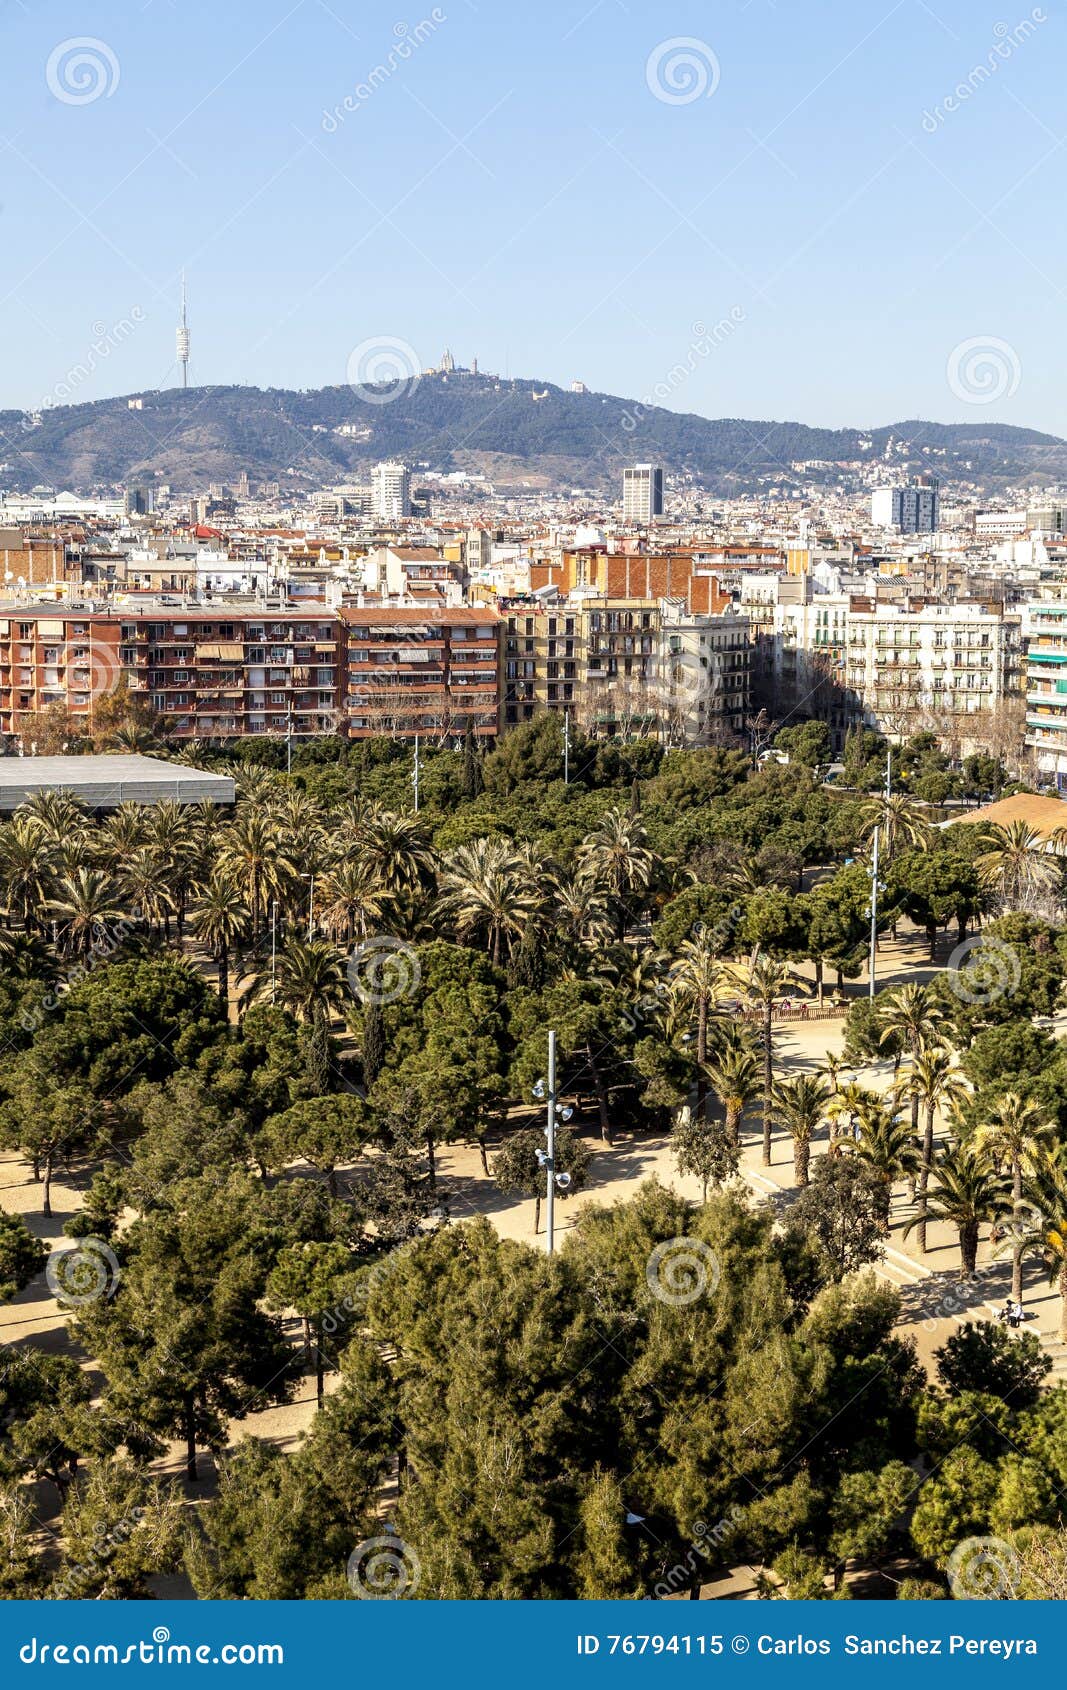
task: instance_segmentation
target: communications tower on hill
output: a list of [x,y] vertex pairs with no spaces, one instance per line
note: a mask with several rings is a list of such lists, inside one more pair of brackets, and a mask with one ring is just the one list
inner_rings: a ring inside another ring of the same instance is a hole
[[181,284],[181,317],[176,333],[176,349],[177,359],[181,367],[182,387],[188,388],[188,367],[190,351],[190,337],[187,322],[187,310],[185,273],[183,268]]

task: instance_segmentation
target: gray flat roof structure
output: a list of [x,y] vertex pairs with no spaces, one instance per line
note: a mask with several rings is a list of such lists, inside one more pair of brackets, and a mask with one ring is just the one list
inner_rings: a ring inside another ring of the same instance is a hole
[[92,809],[111,810],[126,802],[150,804],[170,799],[186,805],[208,800],[225,806],[235,802],[235,784],[233,778],[139,754],[110,753],[101,755],[0,757],[0,813],[12,811],[36,794],[48,791],[66,791]]

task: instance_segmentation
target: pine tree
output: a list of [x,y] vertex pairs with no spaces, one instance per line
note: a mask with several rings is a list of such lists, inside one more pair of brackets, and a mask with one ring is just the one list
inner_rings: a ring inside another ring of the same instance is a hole
[[526,988],[537,992],[544,985],[546,974],[545,960],[539,931],[534,923],[530,922],[526,925],[519,945],[512,950],[507,967],[508,989]]
[[333,1074],[333,1052],[328,1026],[324,1018],[316,1016],[303,1038],[305,1067],[304,1076],[309,1089],[316,1095],[321,1096],[330,1091]]
[[381,1007],[376,999],[372,998],[366,1009],[364,1018],[361,1056],[364,1091],[369,1091],[382,1069],[386,1055],[386,1033]]
[[473,800],[480,796],[483,789],[481,763],[471,723],[468,722],[464,735],[461,789],[464,799]]

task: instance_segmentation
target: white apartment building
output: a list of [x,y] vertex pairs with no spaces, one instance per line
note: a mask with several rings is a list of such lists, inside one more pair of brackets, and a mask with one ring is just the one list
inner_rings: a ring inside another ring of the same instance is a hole
[[623,473],[623,523],[648,524],[663,513],[663,467],[655,464],[642,464],[625,469]]
[[811,593],[805,582],[765,577],[746,586],[742,601],[759,632],[753,666],[753,684],[776,718],[812,716],[829,723],[834,751],[841,750],[848,728],[863,724],[898,740],[918,731],[944,732],[955,719],[991,710],[1019,687],[1022,643],[1022,615],[982,603],[880,602],[872,595]]
[[1024,508],[1009,511],[977,512],[974,519],[975,536],[980,539],[997,540],[1017,537],[1024,534],[1028,527],[1028,512]]
[[688,614],[682,601],[663,600],[658,635],[659,698],[663,731],[672,743],[694,746],[729,743],[742,735],[750,703],[749,679],[751,646],[749,618],[730,609],[718,615]]
[[899,605],[852,599],[848,612],[844,678],[847,690],[861,700],[866,722],[897,739],[928,727],[936,733],[938,722],[990,710],[1018,688],[1022,645],[1022,614],[979,603]]
[[375,466],[371,475],[371,494],[372,514],[379,520],[394,521],[411,515],[411,475],[406,465],[398,461],[386,461]]

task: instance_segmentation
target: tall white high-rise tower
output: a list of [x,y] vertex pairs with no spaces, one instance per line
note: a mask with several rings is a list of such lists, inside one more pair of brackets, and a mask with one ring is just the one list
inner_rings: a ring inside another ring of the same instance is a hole
[[181,317],[176,333],[176,349],[177,359],[181,367],[183,389],[188,387],[188,367],[190,351],[190,337],[187,322],[187,314],[185,273],[183,268],[181,286]]

